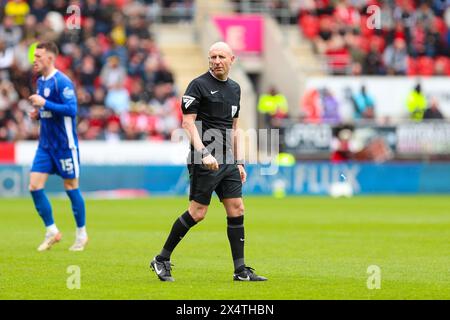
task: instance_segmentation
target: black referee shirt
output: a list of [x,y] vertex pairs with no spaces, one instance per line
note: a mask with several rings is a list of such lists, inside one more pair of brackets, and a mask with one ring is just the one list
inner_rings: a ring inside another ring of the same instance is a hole
[[[182,110],[183,114],[197,114],[196,121],[196,126],[203,143],[213,154],[220,164],[224,159],[217,152],[220,148],[227,156],[227,161],[233,157],[231,152],[232,148],[231,130],[233,122],[233,118],[238,118],[240,109],[240,97],[241,91],[238,83],[229,78],[225,81],[217,80],[209,71],[191,81],[182,99]],[[194,149],[191,144],[191,151]]]

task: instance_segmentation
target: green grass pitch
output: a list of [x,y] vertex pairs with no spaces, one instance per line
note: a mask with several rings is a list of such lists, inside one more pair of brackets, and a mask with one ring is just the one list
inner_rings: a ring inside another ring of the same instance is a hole
[[[90,242],[85,252],[68,252],[73,241],[75,228],[69,201],[65,199],[52,199],[55,220],[63,235],[62,241],[47,252],[40,253],[35,250],[44,237],[44,229],[30,199],[0,199],[0,299],[230,299],[234,300],[257,299],[450,299],[450,196],[411,196],[387,197],[375,196],[346,199],[334,199],[322,197],[291,197],[280,199],[265,197],[245,197],[246,262],[260,274],[268,277],[270,281],[259,283],[232,282],[231,254],[226,234],[226,218],[220,202],[214,199],[205,220],[190,231],[177,248],[172,257],[175,283],[161,283],[149,268],[149,261],[161,248],[174,220],[186,209],[187,201],[185,197],[130,200],[87,200],[87,219]],[[68,266],[79,266],[81,274],[80,289],[67,289]],[[369,275],[366,271],[371,264],[380,267],[381,288],[367,289]]]

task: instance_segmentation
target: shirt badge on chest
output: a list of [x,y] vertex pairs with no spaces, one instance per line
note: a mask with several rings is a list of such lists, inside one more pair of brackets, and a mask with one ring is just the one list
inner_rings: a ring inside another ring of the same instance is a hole
[[44,90],[44,97],[48,97],[50,94],[50,88],[46,87]]

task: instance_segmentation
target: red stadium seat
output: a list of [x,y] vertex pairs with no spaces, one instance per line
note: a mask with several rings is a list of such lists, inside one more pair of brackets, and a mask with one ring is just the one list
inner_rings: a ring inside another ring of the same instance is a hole
[[417,75],[418,73],[418,71],[417,60],[411,57],[408,57],[407,60],[407,75]]
[[123,85],[126,90],[130,93],[131,93],[131,89],[134,81],[136,81],[136,79],[134,79],[131,77],[127,75],[124,80],[124,81]]
[[336,23],[334,17],[329,15],[324,15],[320,17],[319,21],[319,25],[323,25],[327,24],[328,25],[332,28],[334,27]]
[[362,15],[361,18],[360,27],[361,35],[364,37],[369,37],[373,35],[374,31],[374,29],[370,28],[368,28],[367,24],[368,16]]
[[102,83],[101,77],[99,76],[97,76],[94,81],[94,87],[96,88],[101,87]]
[[445,21],[443,19],[439,17],[435,17],[434,22],[435,26],[437,31],[442,35],[446,34],[447,29]]
[[351,62],[351,57],[347,49],[345,48],[339,48],[335,49],[329,49],[325,52],[327,60],[327,63],[328,67],[333,74],[345,74]]
[[317,35],[319,31],[319,21],[317,17],[310,15],[306,15],[302,16],[299,20],[300,29],[302,30],[304,36],[309,39],[314,39]]
[[57,69],[62,71],[62,72],[66,73],[69,68],[71,67],[72,63],[72,58],[68,56],[60,55],[59,54],[56,58],[55,65]]
[[434,74],[434,62],[433,58],[428,57],[424,56],[426,57],[420,57],[418,60],[418,73],[421,75],[425,75],[430,76]]
[[439,75],[443,76],[445,75],[450,76],[450,58],[444,56],[440,56],[435,59],[435,65],[434,63],[435,69],[435,75]]
[[375,44],[378,52],[381,53],[383,52],[385,48],[385,44],[386,42],[384,38],[380,36],[374,35],[372,35],[369,40],[370,45],[371,45]]
[[362,36],[358,36],[357,41],[358,45],[356,46],[363,51],[363,52],[367,54],[370,50],[370,38],[368,37]]

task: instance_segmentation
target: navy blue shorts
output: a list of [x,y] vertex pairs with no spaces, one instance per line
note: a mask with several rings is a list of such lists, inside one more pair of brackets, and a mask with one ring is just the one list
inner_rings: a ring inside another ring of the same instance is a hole
[[31,172],[37,172],[51,174],[56,174],[60,176],[64,179],[73,179],[79,177],[79,154],[77,149],[57,149],[59,150],[50,149],[38,148],[35,155],[31,169]]

